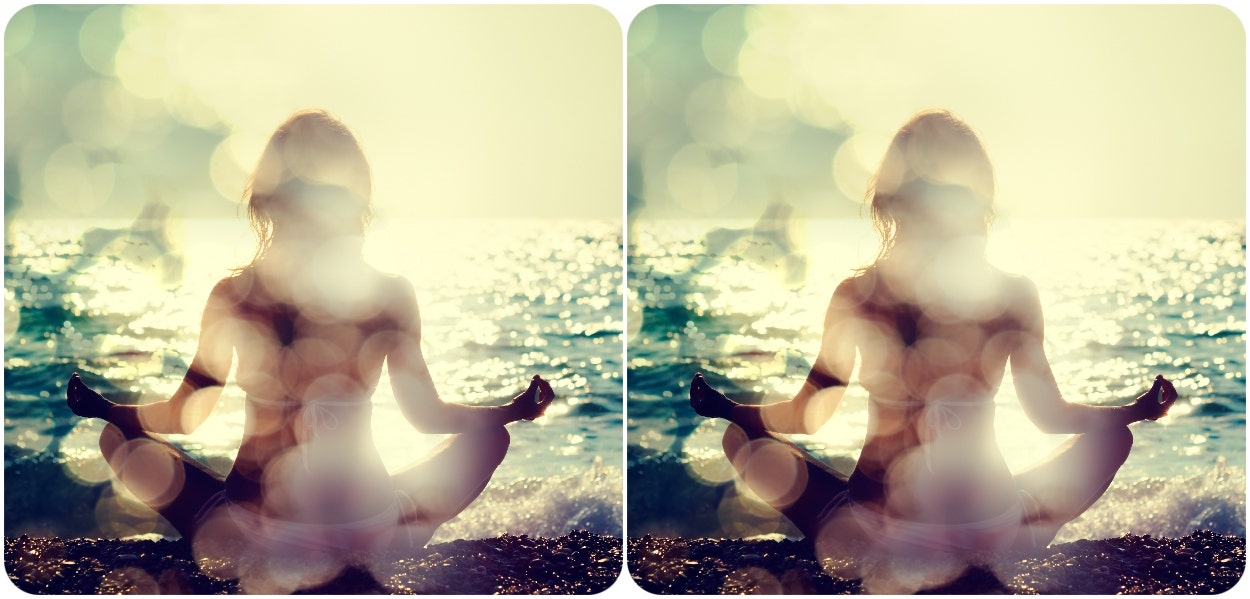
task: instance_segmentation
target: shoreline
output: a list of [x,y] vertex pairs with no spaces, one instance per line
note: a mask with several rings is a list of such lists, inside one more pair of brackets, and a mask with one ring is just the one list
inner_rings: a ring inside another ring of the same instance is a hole
[[[1246,539],[1200,530],[1183,537],[1124,536],[1110,539],[1073,541],[1025,552],[1002,553],[991,566],[973,567],[949,582],[920,592],[951,594],[1211,594],[1224,593],[1239,583],[1245,570]],[[363,569],[349,568],[328,583],[299,592],[329,594],[590,594],[605,591],[621,577],[622,539],[611,536],[578,531],[554,538],[504,536],[433,544],[396,559],[385,580],[379,580]],[[874,586],[871,580],[827,574],[806,542],[787,540],[735,540],[645,536],[628,539],[628,573],[641,590],[655,594],[865,594]],[[238,581],[217,578],[199,570],[184,540],[73,539],[23,536],[5,538],[5,569],[16,588],[32,594],[87,594],[116,593],[169,594],[243,594]]]
[[[605,590],[618,579],[622,570],[622,541],[619,537],[579,531],[553,538],[504,535],[499,537],[432,544],[396,559],[383,580],[376,580],[366,569],[348,568],[336,578],[315,588],[303,589],[301,593],[342,594],[591,594]],[[72,539],[22,536],[5,538],[5,569],[11,582],[20,590],[34,594],[244,594],[237,580],[226,580],[204,573],[193,560],[189,543],[183,540]]]
[[[997,555],[992,566],[971,567],[952,580],[919,591],[942,594],[1213,594],[1227,591],[1240,582],[1245,569],[1246,539],[1200,530],[1179,538],[1130,535],[1103,540],[1080,540],[1028,551]],[[644,536],[628,538],[629,574],[644,591],[657,594],[861,594],[888,589],[891,582],[830,575],[823,570],[810,545],[802,541],[694,539]]]

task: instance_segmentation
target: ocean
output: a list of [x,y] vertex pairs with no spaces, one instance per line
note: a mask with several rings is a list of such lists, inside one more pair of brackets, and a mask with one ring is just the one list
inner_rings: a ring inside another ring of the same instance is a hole
[[[541,420],[511,424],[512,448],[480,499],[438,531],[432,542],[510,534],[552,537],[574,530],[622,535],[622,361],[621,236],[619,223],[582,220],[548,221],[504,219],[425,221],[378,218],[366,238],[365,258],[383,270],[407,276],[416,288],[423,321],[423,350],[443,399],[469,404],[497,404],[523,390],[534,373],[551,381],[558,398]],[[64,403],[65,380],[78,370],[104,394],[134,402],[166,397],[177,387],[196,348],[201,313],[213,283],[249,260],[255,243],[242,220],[170,220],[155,228],[145,223],[15,219],[6,223],[4,345],[5,533],[113,537],[171,533],[153,514],[113,484],[96,444],[103,422],[74,417]],[[193,434],[168,437],[224,474],[235,454],[243,431],[243,394],[229,384],[211,418]],[[372,401],[375,443],[392,472],[417,460],[444,436],[418,434],[402,418],[384,374]]]
[[[1055,542],[1136,534],[1182,536],[1197,528],[1244,536],[1246,488],[1246,251],[1245,222],[1133,220],[1001,220],[992,226],[986,255],[1004,270],[1028,275],[1039,287],[1046,319],[1046,351],[1066,399],[1098,405],[1121,405],[1146,390],[1156,373],[1172,379],[1182,397],[1165,419],[1133,425],[1134,449],[1106,494],[1084,516],[1062,528]],[[673,535],[735,538],[795,534],[794,528],[737,486],[719,444],[726,423],[699,418],[688,406],[688,383],[697,370],[731,397],[788,399],[801,386],[818,348],[825,306],[838,282],[875,257],[878,239],[865,220],[796,220],[784,241],[772,230],[753,230],[751,222],[639,219],[631,224],[628,258],[627,471],[629,536]],[[850,471],[861,447],[867,420],[866,393],[853,381],[835,416],[818,433],[793,439],[843,472]],[[1042,434],[1025,417],[1008,374],[995,399],[997,441],[1013,471],[1026,467],[1058,445],[1066,436]]]

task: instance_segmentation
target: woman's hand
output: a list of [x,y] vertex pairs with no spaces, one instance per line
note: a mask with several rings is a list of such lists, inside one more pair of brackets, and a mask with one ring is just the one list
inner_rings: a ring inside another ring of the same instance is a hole
[[1158,374],[1151,389],[1136,399],[1133,406],[1142,419],[1155,420],[1165,415],[1178,397],[1177,393],[1173,385],[1161,375]]
[[73,413],[81,417],[90,418],[102,418],[108,409],[115,404],[88,387],[82,380],[78,374],[74,373],[70,377],[67,387],[67,404]]
[[693,409],[700,415],[711,418],[728,418],[733,407],[737,404],[718,391],[711,387],[704,379],[701,373],[697,373],[691,381],[690,394],[690,403]]
[[555,396],[554,392],[548,382],[543,379],[538,375],[534,375],[526,391],[513,398],[510,405],[515,412],[518,420],[533,420],[543,415]]

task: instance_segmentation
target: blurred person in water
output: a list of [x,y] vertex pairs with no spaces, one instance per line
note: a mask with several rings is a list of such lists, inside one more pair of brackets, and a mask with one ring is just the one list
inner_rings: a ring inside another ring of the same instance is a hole
[[[749,489],[792,521],[824,557],[853,557],[868,565],[910,556],[949,565],[924,574],[895,568],[892,585],[878,586],[876,591],[905,592],[939,584],[962,571],[963,556],[985,551],[1048,545],[1062,526],[1082,514],[1105,492],[1133,446],[1129,424],[1164,416],[1178,396],[1172,384],[1159,375],[1145,393],[1123,406],[1107,407],[1068,402],[1062,396],[1044,351],[1043,316],[1037,288],[1028,278],[998,270],[985,257],[987,229],[993,215],[994,178],[988,157],[976,134],[963,121],[941,110],[917,113],[896,133],[869,188],[872,220],[883,241],[875,261],[838,285],[827,308],[820,350],[802,387],[792,399],[764,405],[744,405],[729,399],[696,374],[690,388],[691,407],[702,416],[729,420],[722,447]],[[862,452],[850,476],[837,472],[779,435],[814,433],[832,417],[851,377],[857,351],[861,368],[859,380],[869,395],[869,419]],[[1009,363],[1024,412],[1044,433],[1073,434],[1052,453],[1021,472],[1010,472],[996,441],[993,400]],[[882,573],[857,572],[867,580]]]
[[[67,400],[75,415],[107,420],[99,445],[120,482],[189,539],[199,564],[243,581],[250,592],[282,592],[312,586],[336,575],[352,555],[364,560],[385,550],[423,547],[438,526],[459,514],[482,492],[510,446],[506,424],[541,417],[555,395],[547,382],[535,375],[526,390],[503,405],[488,407],[462,405],[441,400],[421,351],[421,322],[413,285],[402,277],[378,272],[362,259],[363,234],[370,215],[371,175],[360,145],[344,124],[321,110],[293,114],[273,134],[243,195],[259,243],[252,261],[215,285],[205,307],[197,352],[179,388],[168,400],[136,406],[115,404],[87,387],[76,373],[69,380]],[[155,434],[188,434],[204,422],[217,403],[237,355],[234,381],[247,394],[244,431],[237,457],[225,479]],[[400,410],[418,432],[452,434],[424,458],[398,473],[387,473],[371,433],[371,398],[385,362]]]

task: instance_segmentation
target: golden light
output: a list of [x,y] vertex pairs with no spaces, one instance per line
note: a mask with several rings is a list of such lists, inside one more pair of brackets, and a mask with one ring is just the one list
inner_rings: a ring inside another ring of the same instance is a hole
[[866,193],[871,174],[875,172],[889,145],[892,135],[880,131],[862,130],[843,142],[835,153],[832,165],[832,174],[834,182],[840,192],[848,199],[861,202],[867,201]]
[[712,144],[732,147],[741,146],[749,140],[754,132],[755,111],[753,97],[736,78],[709,79],[693,90],[687,98],[685,108],[685,122],[695,140]]
[[73,140],[85,144],[90,144],[113,149],[123,142],[128,135],[133,121],[132,105],[126,91],[110,78],[86,79],[74,87],[65,98],[62,108],[62,120],[66,131]]
[[84,214],[89,213],[105,203],[113,192],[115,174],[113,162],[102,162],[95,157],[96,150],[92,147],[76,143],[69,143],[61,146],[50,155],[43,166],[42,181],[49,198],[68,214]]
[[114,38],[122,34],[122,17],[125,6],[101,6],[90,12],[84,20],[79,30],[78,43],[80,54],[86,64],[101,75],[110,76],[115,75],[113,50],[116,42]]
[[788,505],[797,499],[806,488],[807,482],[807,471],[802,461],[796,458],[791,448],[781,443],[767,439],[755,439],[742,444],[735,454],[731,457],[731,461],[745,483],[753,493],[770,505],[775,506]]
[[739,52],[737,59],[737,73],[747,88],[760,97],[768,99],[784,99],[794,84],[792,77],[787,41],[791,34],[787,16],[783,13],[762,11],[753,7],[747,14],[747,28],[749,33]]
[[738,76],[739,39],[745,36],[745,13],[748,7],[740,6],[727,6],[717,10],[705,23],[701,35],[701,44],[703,53],[708,63],[724,74],[730,76]]
[[669,193],[675,202],[691,213],[705,215],[716,213],[734,197],[738,184],[738,163],[722,158],[720,149],[709,144],[693,143],[683,147],[673,155],[666,169],[666,180]]
[[168,31],[151,12],[128,11],[127,16],[134,15],[127,27],[127,32],[115,55],[115,72],[122,85],[131,93],[140,98],[155,100],[161,100],[174,89],[177,83],[169,68],[166,58],[168,51],[167,41]]
[[128,492],[138,498],[144,505],[161,506],[171,502],[182,490],[185,477],[181,462],[171,454],[169,449],[160,443],[145,439],[136,439],[127,441],[118,447],[108,458],[109,464]]
[[62,440],[60,446],[63,468],[73,479],[87,485],[93,485],[108,481],[113,474],[107,463],[99,454],[99,434],[103,425],[100,420],[88,419],[81,419]]

